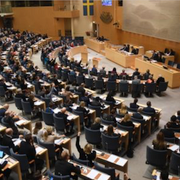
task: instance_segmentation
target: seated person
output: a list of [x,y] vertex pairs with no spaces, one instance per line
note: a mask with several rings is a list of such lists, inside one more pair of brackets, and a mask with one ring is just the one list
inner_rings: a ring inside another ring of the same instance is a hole
[[177,121],[178,119],[180,123],[180,110],[178,111],[177,112]]
[[114,103],[116,103],[116,101],[113,97],[112,93],[110,91],[107,95],[106,100],[107,101]]
[[142,119],[143,121],[143,115],[142,117],[141,113],[143,109],[142,107],[139,107],[137,112],[134,112],[132,116],[134,118],[138,119]]
[[48,107],[46,108],[46,112],[53,114],[54,113],[53,109],[55,108],[55,104],[52,102],[50,102]]
[[161,129],[160,132],[162,132],[165,138],[175,138],[175,135],[173,130],[167,129]]
[[135,98],[133,103],[130,103],[130,108],[138,109],[139,107],[139,105],[137,105],[138,100],[139,99]]
[[167,145],[165,141],[164,140],[164,134],[161,132],[160,131],[157,135],[155,140],[153,140],[152,144],[154,149],[159,150],[166,150],[167,149]]
[[106,76],[106,72],[105,67],[101,67],[103,68],[99,71],[99,74],[103,75],[101,76]]
[[111,121],[114,123],[111,125],[116,126],[116,110],[114,109],[112,109],[110,113],[111,114],[105,114],[104,112],[103,116],[103,119],[107,121]]
[[134,77],[135,76],[139,76],[140,74],[138,67],[137,69],[136,67],[135,71],[134,71],[132,76]]
[[40,159],[36,158],[36,152],[32,136],[31,134],[27,134],[26,136],[25,134],[25,141],[21,141],[20,146],[18,153],[21,154],[26,154],[27,158],[29,162],[33,160],[35,160],[36,168],[36,170],[41,170],[43,166],[43,162],[44,163],[42,159]]
[[137,54],[137,51],[136,50],[132,45],[131,50],[132,55],[133,54]]
[[7,87],[11,87],[11,85],[6,85],[5,80],[4,79],[0,79],[0,86],[3,87],[4,87],[6,97],[8,98],[6,99],[11,99],[12,97],[12,91],[7,89],[9,88]]
[[91,71],[94,75],[97,74],[97,69],[95,65],[93,65],[93,67]]
[[85,94],[85,87],[84,89],[85,85],[84,83],[81,83],[81,85],[75,89],[79,92],[81,92],[82,96],[83,98]]
[[63,90],[61,94],[65,96],[66,98],[65,97],[66,101],[70,101],[73,96],[73,94],[74,93],[70,92],[70,88],[71,87],[67,86],[64,91]]
[[41,129],[43,129],[42,122],[41,121],[37,121],[35,124],[34,128],[32,129],[33,135],[36,135],[37,137],[37,138],[41,139],[41,138],[43,134],[43,130]]
[[153,76],[151,75],[150,74],[146,82],[146,83],[150,83],[148,84],[153,83],[154,83]]
[[147,69],[146,73],[143,74],[144,81],[145,80],[147,80],[151,74],[150,75],[150,71],[151,70]]
[[132,79],[132,84],[140,84],[141,81],[139,81],[141,80],[137,78],[139,77],[135,75],[133,81]]
[[21,89],[18,89],[16,94],[15,97],[18,98],[23,99],[25,101],[27,97],[22,91]]
[[83,147],[85,148],[81,148],[81,147],[79,143],[80,139],[80,134],[81,134],[79,131],[76,139],[76,147],[79,153],[79,159],[84,160],[88,160],[90,164],[89,163],[90,167],[93,167],[94,164],[93,161],[96,157],[96,151],[93,150],[92,152],[92,146],[91,144],[87,144]]
[[121,73],[120,72],[120,76],[126,76],[127,74],[124,69],[123,69]]
[[114,67],[111,72],[111,74],[116,75],[117,75],[117,71],[115,67]]
[[[63,176],[67,175],[71,176],[71,178],[76,180],[78,179],[77,175],[82,173],[81,172],[81,171],[79,167],[69,162],[68,162],[70,157],[69,152],[67,150],[63,150],[63,151],[60,156],[60,158],[56,161],[55,166],[55,175],[60,175],[58,176],[63,175]],[[76,175],[72,175],[72,173],[78,174]]]
[[98,117],[96,117],[92,125],[91,124],[91,129],[94,130],[99,130],[104,127],[101,125],[101,119]]
[[9,108],[9,105],[8,104],[4,104],[4,105],[0,107],[0,119],[4,117],[6,112]]
[[177,120],[177,118],[174,114],[172,117],[171,115],[171,120],[166,124],[168,128],[180,128],[180,124]]
[[72,134],[73,133],[73,129],[74,123],[73,121],[68,121],[67,117],[68,117],[67,113],[66,108],[62,108],[61,111],[56,114],[55,115],[60,118],[63,118],[66,128],[67,133],[71,133]]
[[128,114],[127,113],[124,117],[124,119],[123,117],[120,123],[121,125],[126,126],[133,127],[134,129],[135,126],[131,120],[131,116]]
[[152,115],[155,115],[156,113],[155,109],[151,107],[151,102],[149,100],[147,103],[147,107],[143,108],[143,111],[147,113],[152,113]]
[[13,136],[13,129],[11,128],[7,128],[5,131],[5,135],[3,137],[2,144],[3,146],[7,146],[11,149],[12,148],[14,152],[17,152],[19,150],[19,146],[15,146],[12,140]]
[[161,81],[162,82],[165,82],[164,76],[163,78],[161,74],[159,74],[159,76],[157,80],[156,79],[156,84],[159,85]]
[[116,81],[116,75],[112,73],[111,73],[108,79],[108,81]]
[[128,113],[127,106],[126,105],[122,103],[121,105],[121,109],[120,107],[118,114],[123,117]]
[[101,104],[101,99],[98,97],[95,98],[94,97],[92,102],[89,103],[93,106],[97,106],[102,107],[104,106]]

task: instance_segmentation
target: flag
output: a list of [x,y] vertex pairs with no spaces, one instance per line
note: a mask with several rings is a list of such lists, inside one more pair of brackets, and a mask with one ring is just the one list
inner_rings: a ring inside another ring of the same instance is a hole
[[94,15],[94,0],[83,0],[83,15],[85,16],[89,16]]

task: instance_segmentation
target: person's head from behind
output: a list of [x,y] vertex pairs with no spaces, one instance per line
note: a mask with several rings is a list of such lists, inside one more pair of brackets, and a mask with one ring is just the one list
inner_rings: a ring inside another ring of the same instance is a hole
[[5,132],[6,134],[7,135],[12,136],[13,134],[13,129],[11,128],[7,128]]
[[147,103],[148,108],[149,107],[151,107],[151,102],[149,100]]
[[46,130],[49,136],[50,135],[51,135],[53,131],[53,128],[51,126],[47,126],[46,129]]
[[68,86],[64,89],[67,91],[71,90],[70,89],[70,86]]
[[139,113],[142,113],[143,109],[142,107],[139,107],[138,110]]
[[177,110],[177,115],[180,116],[180,109],[178,112]]
[[112,71],[115,72],[116,72],[116,68],[114,67]]
[[134,70],[137,72],[140,70],[137,68]]
[[42,127],[42,123],[43,122],[39,121],[35,123],[35,129],[36,129],[40,130]]
[[85,107],[85,102],[83,101],[80,102],[80,107],[84,107],[83,108]]
[[160,175],[160,180],[169,180],[169,177],[168,179],[169,175],[168,171],[164,170],[163,170]]
[[156,137],[159,143],[160,142],[164,142],[164,134],[161,132],[159,132]]
[[134,80],[137,80],[138,78],[138,76],[134,76]]
[[172,117],[171,115],[171,122],[176,122],[177,118],[174,114]]
[[61,154],[62,155],[60,155],[62,160],[68,161],[68,160],[70,156],[68,151],[67,150],[63,150]]
[[125,115],[123,119],[124,122],[130,121],[131,117],[129,114],[125,114]]
[[94,123],[100,124],[101,123],[101,119],[98,117],[96,117],[94,121]]
[[137,104],[138,100],[136,97],[134,100],[134,104]]
[[107,128],[107,134],[111,136],[112,134],[113,136],[114,131],[114,127],[111,125],[110,124]]
[[92,151],[92,145],[90,144],[86,144],[84,147],[83,151],[87,154],[90,154]]
[[30,134],[26,134],[25,137],[25,139],[27,143],[31,143],[33,140],[32,135]]

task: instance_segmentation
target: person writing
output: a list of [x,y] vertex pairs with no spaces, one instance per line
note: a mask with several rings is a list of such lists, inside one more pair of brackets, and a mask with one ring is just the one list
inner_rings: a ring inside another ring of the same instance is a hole
[[92,151],[92,146],[91,144],[87,144],[83,147],[85,148],[81,148],[80,144],[79,144],[81,132],[78,132],[78,134],[76,140],[76,147],[79,153],[79,159],[84,160],[88,160],[89,162],[89,166],[92,167],[93,167],[94,164],[93,161],[96,157],[96,151]]

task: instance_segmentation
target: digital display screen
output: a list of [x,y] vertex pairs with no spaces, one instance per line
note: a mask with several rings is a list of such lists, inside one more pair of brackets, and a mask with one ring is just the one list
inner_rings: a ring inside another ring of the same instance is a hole
[[102,5],[105,6],[112,6],[112,0],[102,0]]

